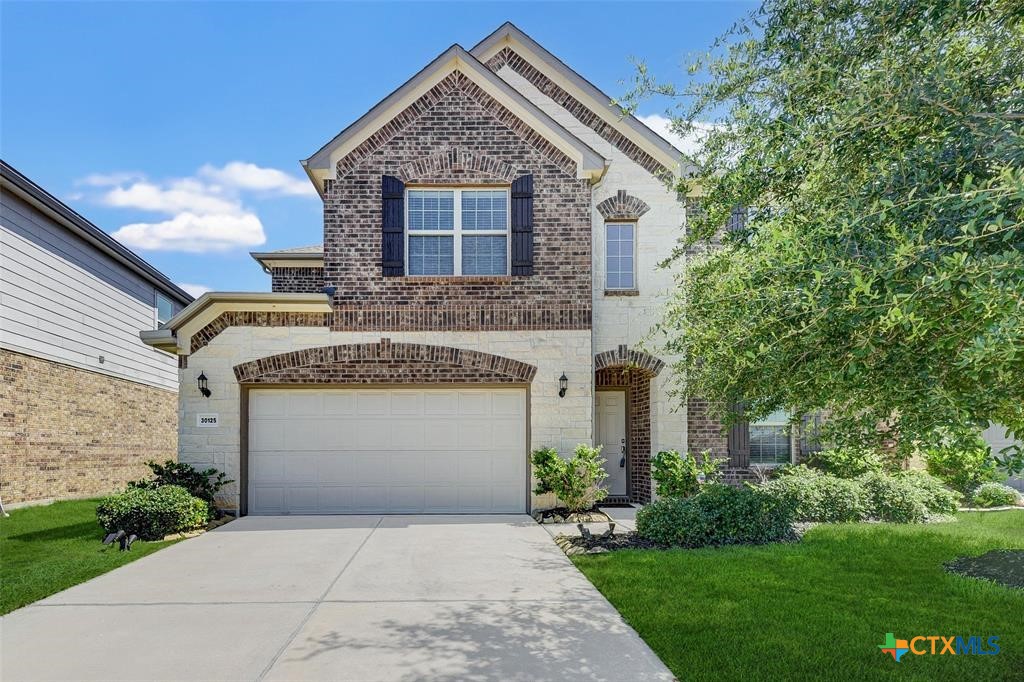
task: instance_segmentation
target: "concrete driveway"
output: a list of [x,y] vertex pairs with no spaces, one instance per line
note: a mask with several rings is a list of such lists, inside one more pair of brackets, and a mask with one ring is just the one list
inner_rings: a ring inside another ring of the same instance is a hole
[[247,517],[157,553],[6,616],[0,624],[3,681],[38,680],[672,680],[672,675],[635,632],[553,544],[546,531],[525,516],[370,516],[294,517]]

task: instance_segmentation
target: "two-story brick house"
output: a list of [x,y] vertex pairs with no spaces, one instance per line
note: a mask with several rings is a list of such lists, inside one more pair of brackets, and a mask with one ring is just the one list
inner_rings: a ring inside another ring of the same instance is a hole
[[662,448],[686,449],[688,417],[714,450],[723,451],[726,442],[695,401],[688,414],[669,393],[668,361],[637,349],[656,321],[674,273],[657,267],[681,234],[685,210],[669,182],[679,174],[680,151],[610,102],[610,98],[509,23],[468,51],[454,45],[302,163],[324,202],[323,245],[252,254],[273,280],[269,294],[206,293],[158,332],[144,334],[147,343],[178,354],[180,371],[180,460],[223,468],[237,483],[225,501],[248,513],[445,512],[521,512],[550,501],[531,498],[529,452],[547,445],[569,454],[577,442],[602,444],[613,497],[643,502],[651,499],[650,455]]

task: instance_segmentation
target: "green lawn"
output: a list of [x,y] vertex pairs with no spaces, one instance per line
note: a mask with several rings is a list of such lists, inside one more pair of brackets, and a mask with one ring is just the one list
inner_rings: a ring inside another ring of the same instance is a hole
[[96,520],[95,511],[99,500],[56,502],[50,505],[12,510],[9,518],[0,518],[0,614],[6,613],[150,554],[175,542],[136,542],[128,552],[120,552],[117,545],[105,546],[101,544],[103,533]]
[[[800,544],[668,551],[626,551],[575,557],[574,561],[680,679],[783,680],[821,679],[1024,680],[1024,592],[944,573],[942,564],[958,556],[980,554],[992,548],[1024,548],[1024,511],[961,514],[957,523],[905,526],[889,524],[830,525],[813,528]],[[903,639],[921,635],[999,636],[1001,651],[997,656],[904,655],[898,664],[877,649],[888,631]]]

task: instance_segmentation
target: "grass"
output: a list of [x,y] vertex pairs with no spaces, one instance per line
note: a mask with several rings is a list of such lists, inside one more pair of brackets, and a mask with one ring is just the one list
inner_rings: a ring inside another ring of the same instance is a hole
[[[574,557],[574,561],[680,679],[800,680],[804,679],[867,680],[1021,680],[1024,669],[1024,591],[945,573],[943,563],[963,555],[977,555],[994,548],[1024,548],[1024,511],[960,514],[956,523],[921,525],[867,524],[818,526],[807,533],[801,544],[661,551],[638,550]],[[999,636],[999,655],[907,655],[898,664],[877,649],[888,631],[905,640],[917,635]]]
[[175,542],[136,542],[130,552],[120,552],[117,545],[102,546],[103,532],[96,520],[95,512],[99,499],[58,502],[50,505],[11,510],[9,518],[0,518],[0,614],[4,614],[141,558]]

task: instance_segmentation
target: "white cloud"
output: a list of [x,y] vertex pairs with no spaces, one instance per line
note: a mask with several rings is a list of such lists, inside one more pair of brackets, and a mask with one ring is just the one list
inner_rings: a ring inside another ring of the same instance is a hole
[[218,188],[207,186],[194,179],[188,179],[176,180],[162,186],[148,181],[137,181],[124,187],[119,186],[109,190],[101,198],[101,202],[111,207],[130,208],[162,213],[175,214],[186,211],[199,214],[218,213],[223,214],[239,213],[243,212],[240,200],[236,197],[222,195]]
[[228,187],[246,190],[300,196],[316,196],[315,187],[305,178],[295,177],[277,169],[260,167],[251,163],[233,161],[220,168],[208,164],[199,169],[199,175]]
[[315,189],[307,180],[279,170],[241,161],[233,161],[219,167],[206,163],[191,177],[153,180],[138,172],[121,172],[89,175],[77,181],[76,186],[94,188],[94,199],[107,206],[161,214],[168,219],[150,222],[137,222],[125,225],[113,233],[114,237],[133,248],[198,253],[256,246],[265,243],[266,239],[261,221],[253,209],[246,205],[244,198],[254,196],[280,196],[317,197]]
[[672,128],[672,121],[668,117],[657,114],[643,116],[636,116],[639,120],[671,143],[679,150],[691,155],[698,151],[706,135],[715,127],[711,124],[701,123],[695,124],[695,130],[691,131],[684,136]]
[[261,222],[255,214],[246,212],[239,214],[197,214],[190,212],[182,212],[167,220],[154,223],[135,223],[123,226],[111,235],[128,246],[146,250],[180,251],[194,253],[214,251],[225,251],[241,247],[253,247],[264,243],[266,239]]
[[211,288],[204,285],[180,282],[176,285],[187,293],[195,298],[199,297],[205,293],[211,291]]

